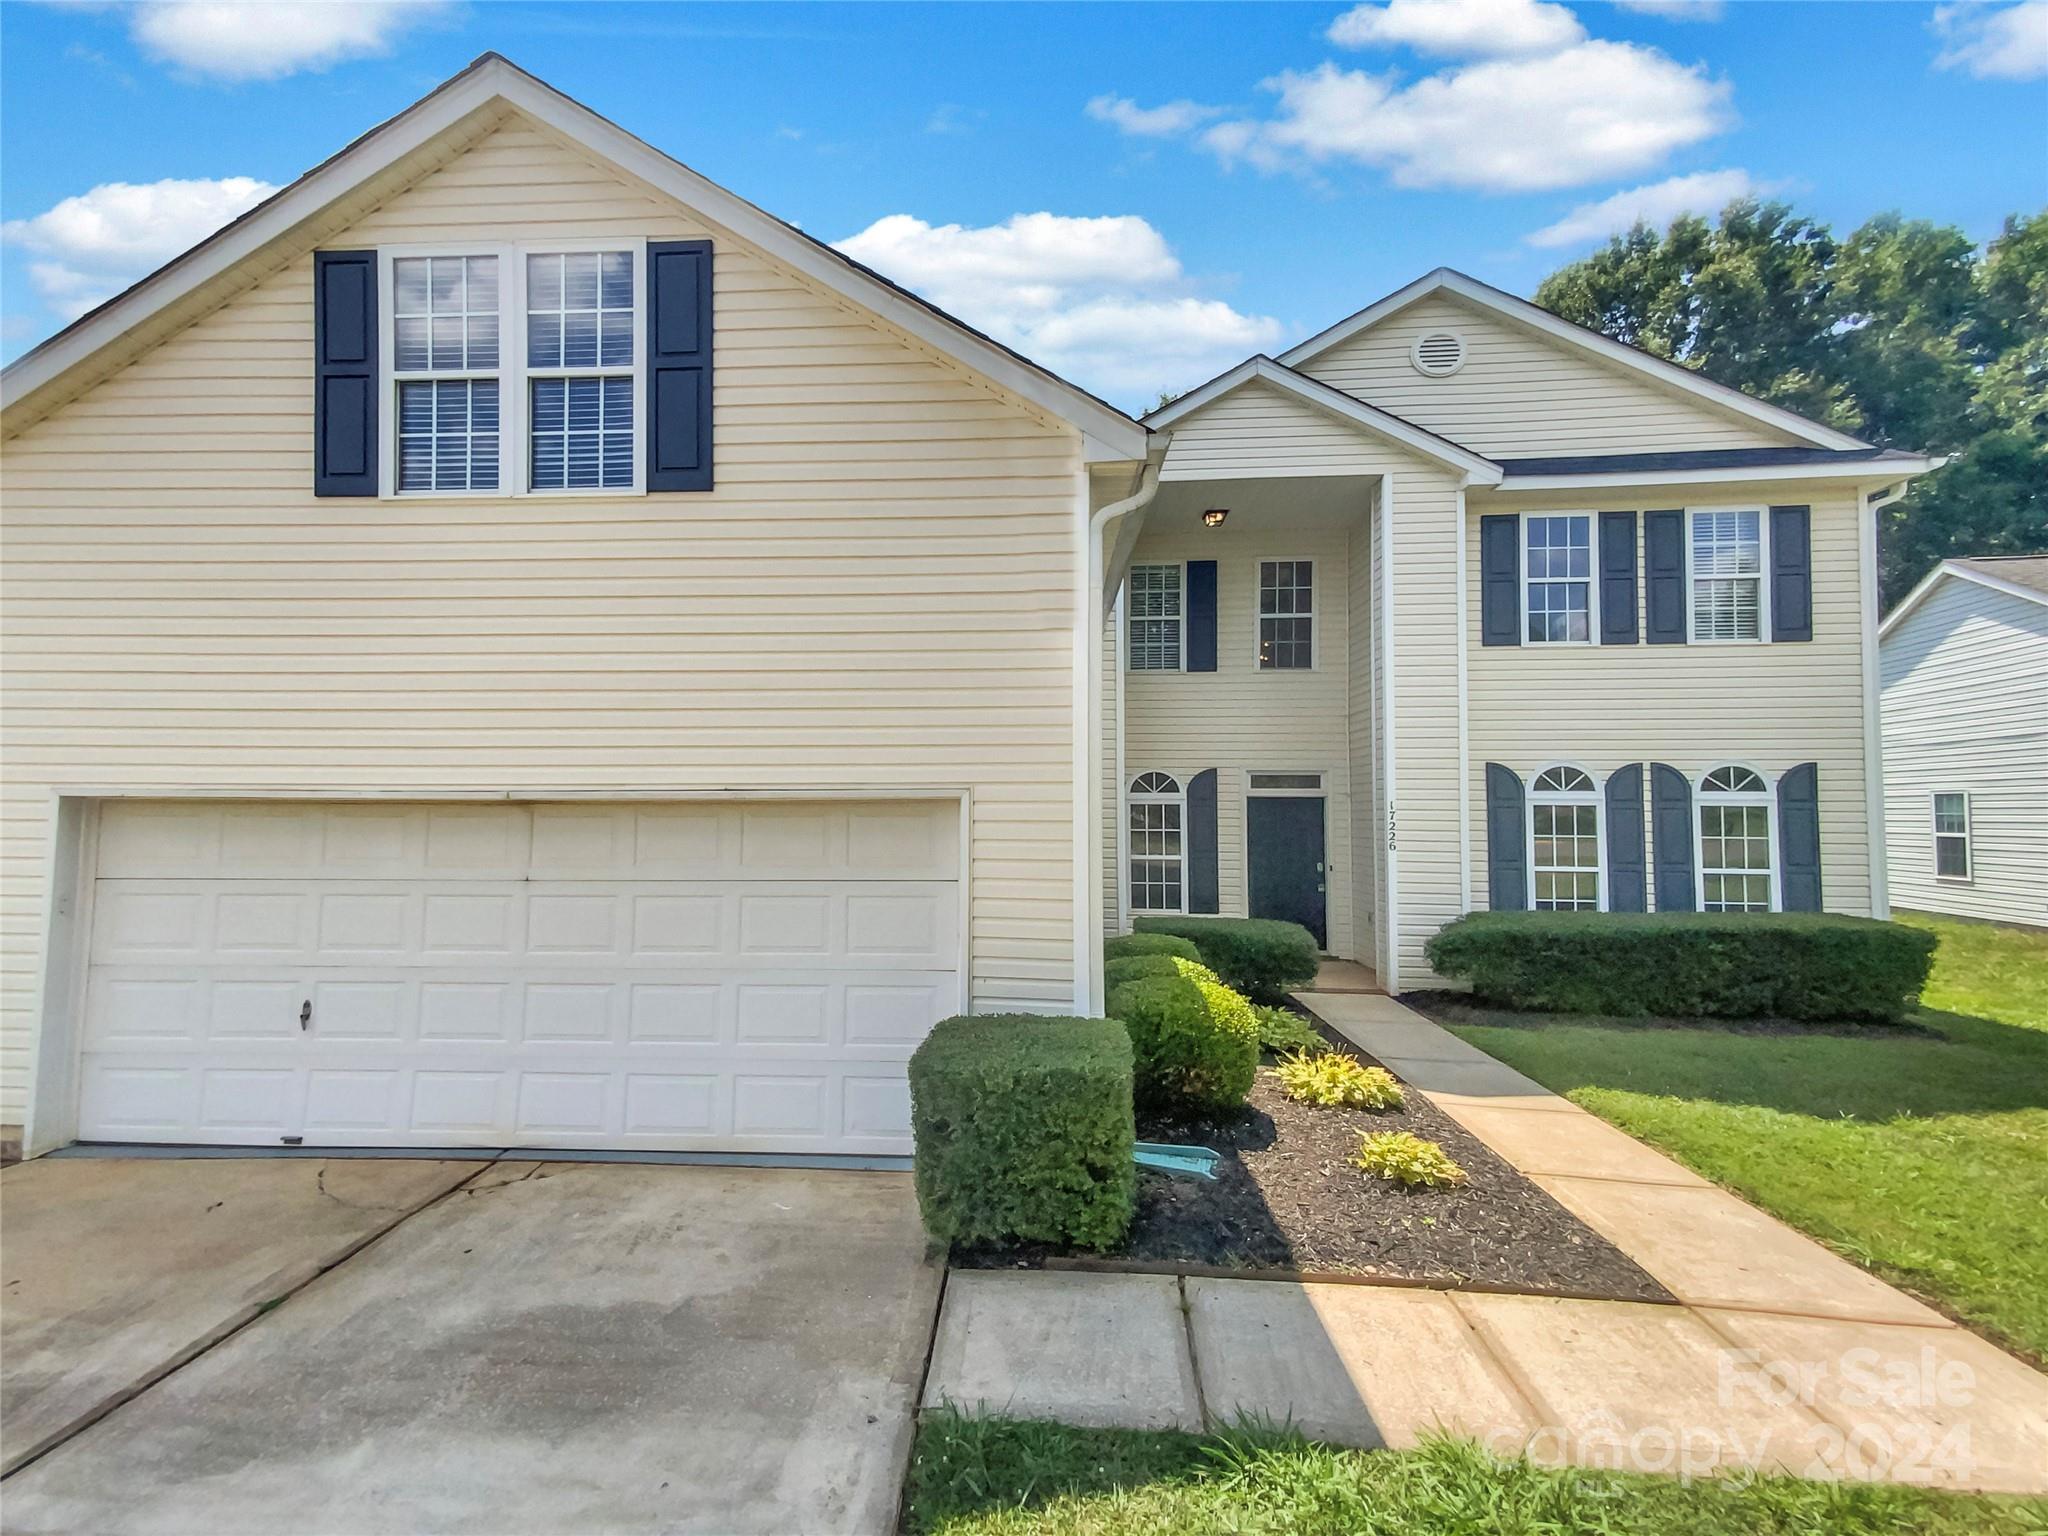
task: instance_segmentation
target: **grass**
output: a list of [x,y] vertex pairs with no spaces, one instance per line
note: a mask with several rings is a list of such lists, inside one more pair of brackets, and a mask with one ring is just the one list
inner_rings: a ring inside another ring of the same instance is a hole
[[1614,1020],[1547,1019],[1458,1004],[1438,1015],[1459,1036],[2025,1355],[2048,1360],[2048,935],[1911,915],[1901,917],[1941,939],[1915,1029],[1766,1033],[1715,1028],[1647,1029]]
[[1791,1479],[1695,1480],[1539,1468],[1523,1461],[1498,1461],[1470,1442],[1438,1439],[1410,1452],[1342,1450],[1271,1432],[1201,1437],[1179,1433],[1101,1430],[941,1413],[927,1416],[917,1439],[906,1489],[903,1529],[912,1536],[1193,1536],[1284,1532],[1291,1536],[1666,1536],[1999,1536],[2042,1530],[2048,1506],[2023,1501],[1931,1493],[1886,1485],[1817,1483]]

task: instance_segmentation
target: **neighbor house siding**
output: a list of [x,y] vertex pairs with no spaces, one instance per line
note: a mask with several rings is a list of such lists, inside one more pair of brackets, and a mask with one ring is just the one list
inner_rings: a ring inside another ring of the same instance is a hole
[[35,1020],[54,792],[445,795],[676,794],[695,790],[956,787],[972,792],[970,986],[976,1008],[1062,1008],[1074,996],[1074,614],[1079,439],[675,206],[622,181],[517,119],[324,243],[331,248],[557,237],[716,240],[716,492],[675,496],[314,500],[312,496],[312,256],[305,253],[7,443],[5,638],[9,658],[1,1120],[20,1118]]
[[[2048,605],[1947,576],[1881,642],[1881,666],[1888,879],[1891,899],[1896,906],[2001,921],[2048,926]],[[1968,881],[1935,878],[1932,833],[1932,797],[1936,792],[1969,794],[1971,871]]]
[[1772,778],[1799,763],[1818,764],[1824,904],[1828,910],[1866,915],[1871,909],[1859,558],[1862,517],[1854,490],[1780,484],[1661,490],[1630,495],[1556,494],[1542,498],[1472,494],[1467,526],[1470,548],[1478,548],[1479,518],[1486,513],[1545,509],[1585,511],[1798,503],[1812,506],[1813,640],[1804,642],[1486,647],[1481,640],[1480,572],[1474,560],[1467,576],[1470,758],[1466,789],[1473,832],[1471,882],[1475,906],[1486,906],[1485,763],[1500,762],[1524,778],[1561,759],[1578,763],[1600,781],[1621,764],[1665,762],[1692,778],[1723,762],[1747,762]]
[[[1299,365],[1301,371],[1489,457],[1720,449],[1797,444],[1800,440],[1752,422],[1450,297],[1436,295],[1417,302]],[[1447,330],[1464,337],[1468,356],[1460,371],[1445,377],[1424,376],[1412,364],[1412,347],[1421,336]]]

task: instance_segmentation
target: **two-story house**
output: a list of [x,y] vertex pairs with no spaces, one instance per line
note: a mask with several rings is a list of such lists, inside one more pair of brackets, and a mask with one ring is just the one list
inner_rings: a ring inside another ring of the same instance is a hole
[[1426,980],[1419,947],[1448,918],[1486,904],[1880,910],[1871,507],[1926,461],[1877,450],[1575,328],[1464,278],[1438,272],[1287,354],[1253,361],[1137,423],[490,55],[5,372],[5,923],[0,1112],[39,1151],[72,1141],[440,1147],[513,1145],[897,1156],[909,1151],[905,1059],[934,1020],[953,1011],[1098,1011],[1102,932],[1142,910],[1286,914],[1399,988]]

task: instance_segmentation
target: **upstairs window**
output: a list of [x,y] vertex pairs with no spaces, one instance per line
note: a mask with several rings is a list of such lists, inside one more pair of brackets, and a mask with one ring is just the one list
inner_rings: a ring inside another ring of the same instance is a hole
[[1306,670],[1314,666],[1314,562],[1306,560],[1261,561],[1259,569],[1258,667],[1263,670]]
[[1968,794],[1959,792],[1938,792],[1933,795],[1933,819],[1935,874],[1939,879],[1965,881],[1971,878],[1970,815]]
[[1525,516],[1525,639],[1531,643],[1583,643],[1591,640],[1591,516],[1586,514]]
[[631,251],[529,254],[526,259],[526,357],[531,393],[531,486],[537,490],[630,489],[634,481],[635,285]]
[[1690,515],[1691,637],[1694,641],[1756,641],[1764,634],[1764,578],[1765,557],[1762,509],[1693,510]]
[[1703,910],[1711,912],[1768,912],[1774,909],[1774,835],[1770,789],[1759,774],[1738,764],[1717,768],[1703,777],[1697,801],[1700,840],[1699,867]]
[[1530,812],[1532,903],[1536,911],[1599,910],[1601,906],[1600,799],[1596,784],[1586,772],[1575,767],[1561,766],[1545,769],[1533,781],[1529,798]]
[[1128,868],[1129,908],[1139,912],[1184,912],[1184,795],[1181,784],[1169,774],[1150,772],[1138,776],[1130,786],[1128,806]]
[[393,364],[397,420],[396,487],[408,492],[497,490],[501,473],[501,373],[499,259],[493,255],[398,258],[392,264]]
[[1127,658],[1129,670],[1179,671],[1182,667],[1184,628],[1183,571],[1179,564],[1133,565],[1128,578]]

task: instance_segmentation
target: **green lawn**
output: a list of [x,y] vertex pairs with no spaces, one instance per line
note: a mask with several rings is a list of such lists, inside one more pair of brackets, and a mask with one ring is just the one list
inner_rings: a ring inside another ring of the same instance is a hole
[[2038,1359],[2048,1359],[2048,935],[1908,915],[1901,919],[1939,934],[1940,944],[1916,1030],[1791,1034],[1744,1033],[1710,1027],[1647,1029],[1616,1021],[1547,1020],[1448,1005],[1437,1016],[1458,1035],[2000,1341]]
[[1469,1443],[1442,1441],[1410,1453],[1345,1451],[1277,1435],[1214,1437],[1076,1428],[931,1414],[919,1432],[906,1489],[903,1529],[912,1536],[1194,1536],[1284,1532],[1291,1536],[1670,1536],[2011,1536],[2043,1530],[2048,1505],[1935,1494],[1882,1485],[1813,1483],[1787,1479],[1693,1482],[1610,1473],[1538,1469],[1524,1462],[1497,1462]]

